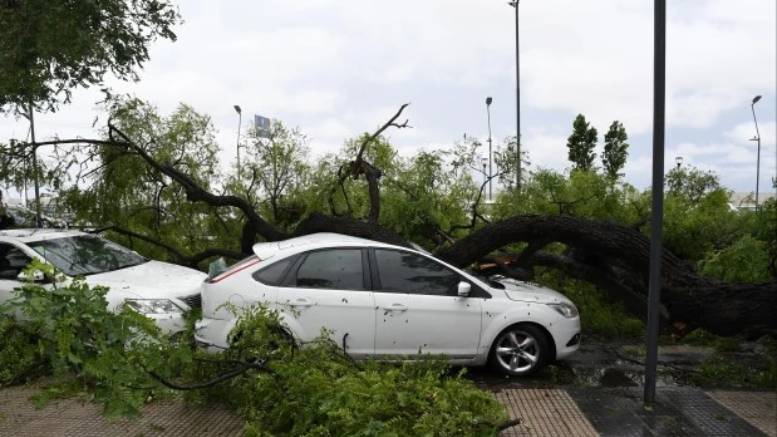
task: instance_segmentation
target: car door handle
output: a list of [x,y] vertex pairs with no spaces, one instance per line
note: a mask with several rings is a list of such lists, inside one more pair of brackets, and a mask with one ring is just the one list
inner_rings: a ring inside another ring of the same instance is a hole
[[408,306],[403,304],[395,303],[393,304],[388,306],[384,306],[383,308],[384,310],[393,311],[404,311],[408,310]]
[[313,303],[310,299],[306,298],[299,298],[289,304],[294,307],[306,307],[311,306],[314,304]]

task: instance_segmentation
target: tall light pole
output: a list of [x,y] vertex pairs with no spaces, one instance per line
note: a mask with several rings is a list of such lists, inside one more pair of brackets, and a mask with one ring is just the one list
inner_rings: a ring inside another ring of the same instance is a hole
[[29,111],[28,115],[30,124],[30,135],[32,148],[31,152],[32,156],[33,175],[35,202],[36,226],[38,228],[42,227],[42,223],[40,199],[40,193],[37,158],[37,148],[35,132],[34,115],[34,108],[31,98],[29,104]]
[[661,265],[663,251],[662,246],[664,169],[665,98],[666,56],[666,0],[654,0],[654,68],[653,103],[652,199],[651,235],[650,252],[648,309],[647,314],[647,336],[645,368],[644,405],[651,407],[655,401],[656,389],[657,349],[659,325],[659,309],[662,284]]
[[521,186],[521,127],[520,104],[520,55],[519,32],[519,0],[513,0],[507,3],[515,9],[515,32],[516,72],[516,162],[517,166],[516,175],[516,189],[520,190]]
[[241,181],[241,173],[240,150],[240,132],[242,121],[242,111],[240,105],[234,105],[234,108],[237,113],[239,117],[239,121],[238,126],[236,147],[237,165],[237,171],[238,181]]
[[750,140],[753,141],[757,141],[757,159],[756,180],[755,203],[755,210],[758,211],[759,203],[760,170],[760,159],[761,143],[761,139],[755,112],[754,105],[761,99],[761,95],[757,95],[752,99],[751,108],[752,112],[755,126],[756,130],[756,137]]
[[493,200],[492,195],[492,183],[491,178],[493,174],[492,167],[492,136],[491,127],[490,106],[493,100],[491,96],[487,97],[485,102],[487,111],[488,131],[488,142],[489,146],[488,159],[488,174],[487,174],[489,189],[489,201]]

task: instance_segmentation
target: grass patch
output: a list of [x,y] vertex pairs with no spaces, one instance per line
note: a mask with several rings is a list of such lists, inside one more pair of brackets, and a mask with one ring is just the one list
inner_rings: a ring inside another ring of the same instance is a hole
[[732,387],[758,389],[777,389],[777,358],[765,356],[765,366],[761,368],[755,368],[744,364],[735,357],[727,354],[718,353],[706,359],[690,377],[690,382],[696,385],[707,387]]
[[743,340],[735,337],[721,337],[711,333],[703,329],[699,328],[692,331],[681,339],[679,343],[691,345],[711,347],[720,353],[731,353],[740,351]]

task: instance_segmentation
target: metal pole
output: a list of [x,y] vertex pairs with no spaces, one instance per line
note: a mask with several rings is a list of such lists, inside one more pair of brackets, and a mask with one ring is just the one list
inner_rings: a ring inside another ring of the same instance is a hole
[[516,180],[516,188],[520,191],[522,175],[521,148],[521,126],[520,103],[520,51],[519,28],[519,0],[512,0],[509,4],[515,8],[515,38],[516,42],[515,46],[516,56],[516,159],[517,163]]
[[34,184],[35,203],[36,223],[36,227],[40,228],[42,224],[40,200],[38,172],[37,155],[37,147],[35,134],[34,117],[34,108],[31,98],[29,104],[29,111],[30,131],[32,151],[33,178]]
[[760,134],[757,121],[756,114],[754,110],[754,105],[760,100],[761,96],[759,95],[754,98],[751,104],[751,108],[753,116],[755,126],[756,130],[757,152],[756,186],[755,197],[755,209],[757,213],[759,204],[760,173],[760,162],[761,140]]
[[[492,167],[492,133],[491,129],[490,106],[492,102],[492,97],[487,97],[486,102],[487,111],[488,127],[488,141],[489,145],[488,168],[488,174],[486,178],[491,178],[493,174]],[[492,180],[488,179],[489,201],[493,200],[492,193]]]
[[664,157],[665,97],[666,23],[666,0],[654,0],[654,73],[653,144],[651,244],[650,251],[649,286],[647,329],[647,349],[645,369],[644,402],[645,406],[653,406],[655,399],[656,389],[657,345],[659,326],[659,312],[661,284],[662,238],[663,214]]
[[238,182],[241,182],[242,178],[241,177],[240,149],[240,133],[242,122],[242,111],[239,105],[234,105],[234,109],[235,109],[239,116],[238,128],[237,135],[236,145],[237,167],[237,172]]

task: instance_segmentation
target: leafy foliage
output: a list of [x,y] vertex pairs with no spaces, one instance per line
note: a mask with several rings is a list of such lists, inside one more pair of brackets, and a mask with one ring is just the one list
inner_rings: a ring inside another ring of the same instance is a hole
[[704,171],[692,166],[677,166],[667,173],[665,179],[668,194],[681,197],[692,203],[696,203],[705,195],[717,190],[721,189],[719,178],[713,173],[709,171]]
[[167,0],[107,0],[98,2],[57,0],[10,0],[0,3],[0,110],[5,107],[14,107],[22,113],[28,113],[30,102],[40,109],[54,110],[60,102],[68,102],[73,88],[101,85],[107,72],[123,80],[137,80],[137,71],[149,58],[148,45],[158,38],[176,40],[172,27],[180,21],[176,10]]
[[611,179],[615,180],[620,176],[619,171],[624,167],[628,153],[629,144],[626,142],[628,138],[623,124],[617,121],[613,121],[604,137],[604,151],[602,157],[603,168],[606,175]]
[[28,379],[37,376],[39,372],[44,372],[47,364],[42,358],[37,345],[37,340],[34,334],[25,330],[10,316],[3,314],[0,318],[0,387],[24,382]]
[[247,435],[493,435],[496,425],[507,419],[502,406],[488,393],[477,389],[471,381],[463,379],[461,374],[449,376],[445,362],[433,359],[418,363],[407,363],[399,365],[371,362],[356,365],[325,334],[313,343],[299,349],[289,342],[286,333],[277,327],[282,326],[282,314],[260,307],[245,311],[232,332],[232,345],[225,358],[241,361],[249,358],[268,362],[270,371],[257,374],[245,374],[229,382],[227,386],[220,388],[248,419]]
[[25,318],[15,326],[8,318],[0,326],[0,333],[13,333],[17,328],[36,333],[11,349],[0,352],[0,362],[10,365],[0,373],[3,383],[18,382],[15,371],[23,371],[34,361],[41,361],[56,380],[37,399],[42,402],[52,398],[82,393],[103,405],[108,416],[139,414],[140,407],[151,399],[170,395],[169,381],[177,380],[176,385],[196,383],[218,377],[235,368],[252,363],[235,377],[188,396],[190,402],[218,401],[230,404],[247,420],[247,435],[450,435],[492,435],[506,418],[505,411],[492,395],[478,388],[460,374],[450,375],[444,361],[430,359],[417,364],[355,363],[323,333],[319,339],[301,348],[286,334],[281,313],[258,306],[244,311],[230,336],[232,347],[224,353],[210,356],[191,350],[185,340],[175,341],[162,335],[151,320],[127,308],[109,311],[104,288],[87,286],[81,279],[63,282],[50,266],[35,262],[30,268],[45,272],[56,287],[50,291],[32,281],[22,286],[10,309],[20,309]]
[[578,114],[573,123],[573,132],[567,140],[568,156],[569,161],[573,163],[575,169],[588,171],[592,169],[594,160],[596,155],[593,151],[596,145],[597,139],[597,130],[588,123],[582,114]]
[[710,253],[705,259],[700,262],[700,271],[705,275],[731,282],[741,282],[754,283],[765,282],[770,279],[769,270],[769,260],[767,250],[767,243],[756,239],[751,234],[745,234],[729,246],[721,250]]
[[28,282],[21,287],[11,305],[23,319],[18,329],[34,334],[35,343],[18,354],[22,356],[34,356],[40,366],[47,366],[56,382],[41,398],[64,392],[88,391],[94,400],[103,404],[107,415],[112,416],[137,414],[140,406],[159,389],[148,386],[148,376],[145,369],[179,362],[174,356],[187,350],[164,341],[153,321],[127,308],[122,308],[115,312],[109,311],[105,296],[107,289],[103,287],[91,287],[79,279],[68,281],[54,271],[52,266],[34,260],[27,271],[41,271],[50,279],[53,289],[49,290],[36,283]]
[[[63,191],[62,201],[68,210],[72,211],[76,223],[88,225],[111,225],[151,237],[155,241],[177,247],[185,254],[192,254],[210,247],[235,248],[241,224],[236,216],[217,211],[203,204],[188,202],[184,190],[177,184],[173,184],[147,165],[136,155],[116,146],[86,147],[80,159],[93,161],[91,167],[81,175],[81,182],[73,184]],[[209,189],[215,188],[221,177],[218,158],[219,148],[215,141],[215,131],[210,117],[199,113],[187,105],[180,105],[170,116],[162,116],[154,106],[134,98],[113,100],[110,107],[113,124],[146,145],[145,150],[155,158],[191,175],[200,184]],[[150,257],[183,263],[178,257],[156,244],[152,244],[120,234],[111,233],[112,238]]]

